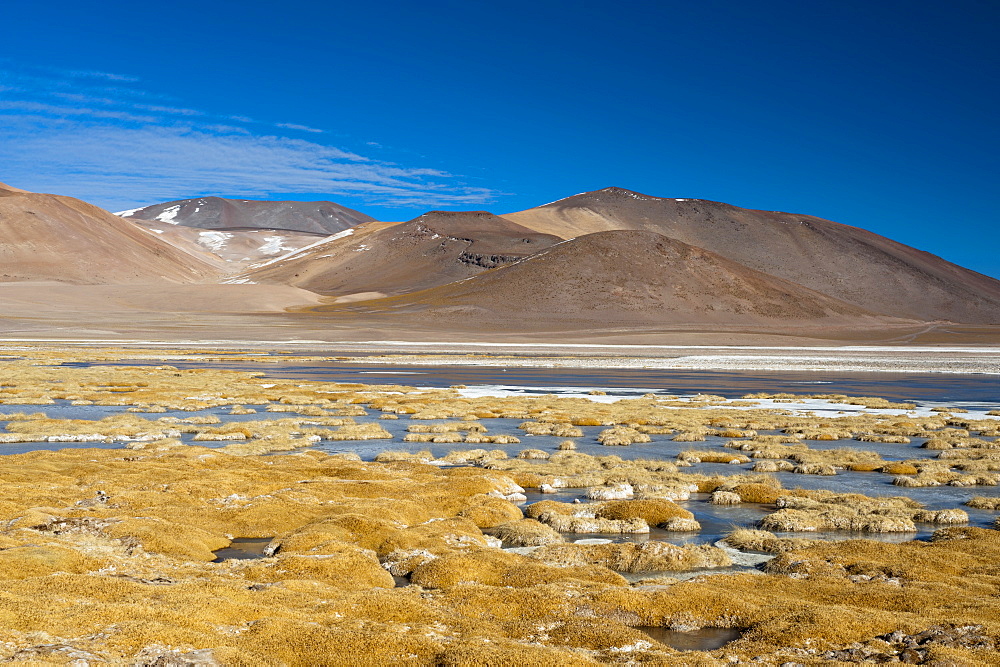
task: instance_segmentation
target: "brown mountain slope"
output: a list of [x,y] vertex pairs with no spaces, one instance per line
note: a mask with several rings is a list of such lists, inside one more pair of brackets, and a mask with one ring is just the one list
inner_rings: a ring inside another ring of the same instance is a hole
[[200,198],[172,201],[117,213],[125,217],[205,229],[225,230],[232,229],[277,229],[315,234],[330,235],[366,222],[374,221],[371,217],[356,210],[328,201],[311,202],[240,200],[210,196]]
[[218,273],[211,265],[160,240],[153,234],[104,210],[73,198],[27,192],[3,185],[0,189],[0,281],[53,281],[84,284],[109,284],[167,282],[194,282],[214,278]]
[[186,252],[202,259],[218,267],[227,274],[237,273],[252,264],[276,258],[326,238],[326,234],[316,234],[276,229],[242,229],[210,230],[165,223],[145,221],[131,218],[137,224],[154,233],[162,240]]
[[560,241],[558,237],[538,233],[487,212],[445,212],[435,211],[401,224],[370,223],[352,230],[350,235],[315,247],[286,259],[259,266],[244,273],[240,279],[256,282],[289,284],[322,294],[346,297],[360,293],[399,294],[427,288],[471,277],[487,269],[511,263]]
[[593,232],[620,229],[653,231],[718,254],[756,270],[777,276],[873,311],[922,320],[947,320],[970,323],[1000,323],[1000,281],[961,267],[940,258],[867,231],[810,216],[744,209],[711,201],[651,197],[618,188],[610,188],[571,197],[539,207],[504,216],[536,231],[572,238]]
[[792,283],[747,268],[715,254],[648,231],[611,231],[587,235],[544,250],[518,263],[481,274],[469,279],[407,295],[344,306],[319,307],[316,311],[374,315],[391,314],[394,320],[410,316],[420,320],[444,320],[462,318],[478,325],[503,329],[559,327],[644,326],[688,324],[723,324],[746,325],[789,323],[874,325],[900,321],[884,317]]

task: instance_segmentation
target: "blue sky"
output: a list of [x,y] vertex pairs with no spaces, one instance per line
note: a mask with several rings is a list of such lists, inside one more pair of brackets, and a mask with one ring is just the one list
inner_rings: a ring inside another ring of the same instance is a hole
[[868,229],[1000,278],[1000,236],[996,204],[1000,139],[997,128],[1000,5],[995,2],[686,2],[369,2],[251,2],[91,3],[6,1],[0,32],[0,181],[23,188],[73,195],[114,210],[206,194],[250,198],[331,199],[388,220],[407,220],[429,209],[516,211],[586,190],[615,185],[657,196],[712,199],[747,207],[808,213]]

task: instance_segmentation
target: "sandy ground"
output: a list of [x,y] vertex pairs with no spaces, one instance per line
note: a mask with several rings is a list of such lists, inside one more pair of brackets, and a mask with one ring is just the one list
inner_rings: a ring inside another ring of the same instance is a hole
[[287,312],[288,307],[306,309],[324,300],[310,292],[286,286],[255,285],[83,286],[48,283],[0,283],[0,344],[36,343],[183,347],[258,350],[284,349],[305,354],[359,356],[372,363],[559,367],[868,372],[924,372],[1000,374],[1000,326],[958,325],[944,322],[894,325],[868,329],[815,327],[749,327],[689,325],[548,330],[531,330],[532,322],[526,318],[524,332],[497,332],[470,324],[413,326],[406,318],[369,320],[350,314],[327,315],[307,312]]

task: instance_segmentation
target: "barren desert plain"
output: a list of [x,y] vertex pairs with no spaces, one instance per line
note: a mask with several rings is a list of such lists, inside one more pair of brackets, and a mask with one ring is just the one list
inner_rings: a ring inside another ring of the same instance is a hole
[[293,225],[273,218],[289,207],[205,205],[216,218],[196,218],[198,199],[115,215],[77,200],[0,186],[0,658],[50,664],[232,665],[379,664],[833,664],[837,663],[996,664],[1000,639],[1000,282],[860,229],[806,216],[741,209],[712,201],[664,199],[611,187],[514,214],[430,212],[406,223],[381,222],[328,203],[294,207]]

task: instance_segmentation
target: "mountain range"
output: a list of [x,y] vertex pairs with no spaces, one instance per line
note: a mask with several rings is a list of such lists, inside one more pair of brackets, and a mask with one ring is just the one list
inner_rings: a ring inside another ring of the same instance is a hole
[[0,183],[0,299],[6,300],[9,321],[40,330],[59,317],[98,322],[100,315],[154,312],[192,323],[213,313],[236,316],[266,313],[268,325],[306,326],[310,331],[391,330],[506,332],[557,331],[585,338],[588,331],[756,330],[823,337],[821,331],[915,331],[928,324],[1000,325],[1000,281],[865,230],[806,215],[744,209],[714,201],[654,197],[615,187],[580,194],[513,214],[432,211],[406,222],[384,222],[331,202],[267,202],[207,197],[169,202],[114,214],[70,197],[26,192]]

